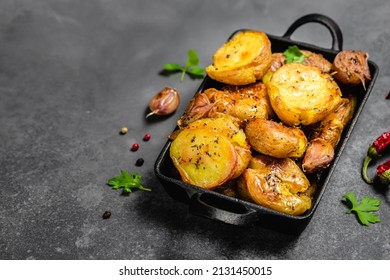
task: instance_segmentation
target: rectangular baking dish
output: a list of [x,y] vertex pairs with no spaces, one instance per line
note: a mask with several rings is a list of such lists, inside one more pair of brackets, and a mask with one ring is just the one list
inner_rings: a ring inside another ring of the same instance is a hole
[[[190,213],[235,225],[248,226],[259,225],[289,232],[299,232],[304,229],[320,202],[322,196],[329,184],[330,179],[355,124],[372,89],[379,71],[377,65],[369,60],[368,62],[372,78],[366,85],[366,90],[361,86],[353,87],[354,93],[357,98],[357,107],[353,118],[344,130],[340,141],[335,151],[335,157],[331,166],[318,174],[318,185],[313,200],[313,207],[303,215],[297,216],[282,213],[253,203],[234,198],[189,184],[183,182],[175,168],[169,155],[170,139],[166,142],[155,163],[154,171],[157,177],[169,195],[176,200],[188,204]],[[310,14],[300,18],[293,23],[282,37],[267,34],[272,44],[272,52],[282,52],[292,45],[321,54],[330,61],[334,59],[338,52],[342,50],[342,43],[343,37],[340,29],[336,23],[328,17],[320,14]],[[311,22],[317,22],[327,27],[332,36],[332,49],[327,49],[303,42],[294,41],[290,39],[293,32],[302,25]],[[206,76],[196,92],[202,92],[208,88],[220,88],[224,85]],[[243,30],[236,30],[231,37]]]

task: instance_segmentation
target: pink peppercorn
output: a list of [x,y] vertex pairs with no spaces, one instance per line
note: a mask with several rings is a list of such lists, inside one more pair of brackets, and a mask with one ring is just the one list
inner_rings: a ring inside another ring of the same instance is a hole
[[137,151],[139,148],[139,144],[135,143],[134,143],[131,148],[131,151]]
[[151,137],[152,136],[148,133],[147,132],[144,136],[143,140],[145,141],[149,141]]

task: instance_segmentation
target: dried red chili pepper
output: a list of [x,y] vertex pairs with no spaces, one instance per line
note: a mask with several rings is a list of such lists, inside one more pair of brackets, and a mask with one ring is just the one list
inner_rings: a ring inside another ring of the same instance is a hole
[[377,175],[382,183],[387,185],[390,184],[390,160],[389,160],[384,163],[378,166],[377,169]]
[[389,131],[382,133],[373,143],[369,148],[367,152],[367,155],[364,160],[362,170],[362,174],[363,178],[368,184],[372,184],[373,180],[368,177],[367,174],[367,170],[368,166],[372,159],[376,159],[376,158],[380,157],[383,151],[390,146],[390,131]]

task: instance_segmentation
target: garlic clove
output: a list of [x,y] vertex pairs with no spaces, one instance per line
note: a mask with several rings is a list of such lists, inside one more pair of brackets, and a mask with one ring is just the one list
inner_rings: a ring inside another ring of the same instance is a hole
[[167,115],[171,114],[176,111],[180,103],[180,93],[174,88],[169,87],[165,87],[162,91],[158,92],[150,101],[149,104],[149,108],[151,111],[150,113],[146,115],[146,119],[147,118],[152,115]]

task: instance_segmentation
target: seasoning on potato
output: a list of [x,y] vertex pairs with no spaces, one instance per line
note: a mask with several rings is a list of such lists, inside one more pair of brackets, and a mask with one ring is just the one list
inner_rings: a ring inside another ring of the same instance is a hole
[[233,144],[226,137],[208,129],[201,128],[195,129],[185,129],[179,133],[175,140],[171,143],[170,154],[174,164],[184,181],[191,184],[207,189],[212,189],[220,185],[229,180],[234,172],[237,162],[237,156]]
[[302,157],[307,147],[307,139],[303,131],[298,128],[285,126],[282,124],[271,120],[257,119],[253,119],[247,123],[245,130],[248,140],[252,148],[258,152],[263,153],[261,154],[272,156],[276,158],[288,158],[286,157],[298,158]]
[[309,66],[299,63],[290,63],[284,65],[275,71],[267,84],[267,88],[272,107],[279,118],[286,124],[290,126],[307,125],[313,124],[321,120],[328,114],[333,111],[339,102],[341,97],[341,91],[339,87],[332,77],[328,74],[323,72],[318,68],[313,66]]
[[307,210],[311,208],[312,198],[309,191],[310,185],[309,181],[296,163],[292,160],[288,158],[280,159],[264,156],[257,156],[252,159],[248,169],[244,171],[243,176],[239,178],[237,191],[242,198],[281,212],[294,215],[301,215]]
[[205,68],[205,70],[210,77],[215,80],[230,85],[245,85],[256,82],[256,80],[260,80],[270,66],[272,58],[271,43],[266,34],[259,31],[248,30],[237,33],[236,35],[217,50],[213,57],[213,64]]

